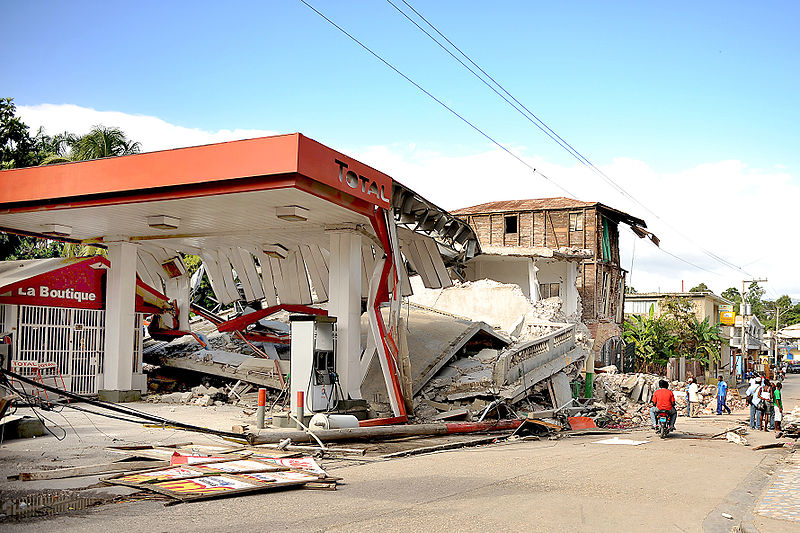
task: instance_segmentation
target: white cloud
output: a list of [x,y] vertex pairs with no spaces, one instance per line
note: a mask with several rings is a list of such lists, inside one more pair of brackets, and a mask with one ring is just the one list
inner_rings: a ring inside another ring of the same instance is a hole
[[[639,290],[679,291],[704,282],[718,293],[731,286],[738,287],[747,275],[724,266],[705,255],[700,246],[742,267],[753,276],[769,278],[767,298],[786,294],[800,299],[800,281],[793,266],[795,211],[800,192],[798,180],[778,164],[769,169],[750,168],[746,162],[733,160],[704,163],[675,173],[661,173],[644,162],[620,156],[600,169],[646,208],[614,190],[606,181],[581,165],[559,166],[530,155],[524,145],[513,148],[526,162],[573,194],[568,194],[490,144],[484,152],[454,155],[435,151],[414,143],[356,148],[333,146],[388,174],[446,210],[490,201],[572,195],[582,200],[600,202],[646,220],[648,227],[662,239],[662,248],[712,272],[701,271],[663,253],[647,241],[636,239],[625,226],[621,227],[622,266],[630,270],[633,255],[632,284]],[[97,124],[119,127],[149,151],[275,134],[265,130],[231,130],[207,131],[177,126],[155,117],[94,110],[74,105],[18,106],[18,112],[33,131],[43,125],[49,134],[67,131],[81,134]]]
[[276,132],[266,130],[244,129],[209,131],[175,125],[153,116],[135,115],[114,111],[102,111],[69,104],[58,105],[50,104],[43,104],[32,106],[17,106],[17,112],[34,133],[41,127],[51,135],[67,131],[77,134],[87,133],[93,126],[100,124],[111,127],[118,127],[127,134],[128,138],[141,143],[143,151],[151,151],[272,135]]
[[[660,173],[645,162],[621,157],[602,167],[602,171],[642,205],[617,192],[603,179],[583,166],[566,167],[551,164],[536,157],[525,157],[526,161],[582,200],[597,201],[644,219],[652,231],[661,238],[663,249],[707,270],[700,270],[670,256],[644,240],[639,240],[623,225],[620,229],[623,268],[630,269],[633,254],[632,284],[640,291],[680,291],[704,282],[718,293],[729,287],[739,287],[748,274],[729,268],[712,259],[703,249],[724,258],[757,278],[769,278],[767,297],[774,298],[785,293],[800,298],[800,284],[792,259],[794,245],[790,245],[797,201],[800,196],[798,180],[779,167],[767,170],[751,168],[743,161],[724,161],[705,163],[679,172]],[[443,208],[452,209],[498,200],[562,196],[568,195],[498,149],[489,148],[483,153],[455,157],[425,151],[419,147],[399,146],[370,147],[353,153],[359,159],[386,172]],[[524,148],[515,153],[525,154]]]

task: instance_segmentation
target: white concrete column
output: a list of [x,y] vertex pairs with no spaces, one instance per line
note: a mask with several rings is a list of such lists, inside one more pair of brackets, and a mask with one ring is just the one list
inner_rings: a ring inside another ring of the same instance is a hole
[[579,298],[577,287],[578,270],[576,261],[567,261],[567,274],[565,283],[564,298],[563,297],[564,307],[563,311],[565,315],[570,316],[578,310]]
[[361,399],[360,385],[361,381],[360,368],[361,347],[360,338],[360,329],[362,281],[361,235],[350,230],[332,230],[330,234],[329,295],[328,314],[337,318],[337,372],[345,399]]
[[129,242],[109,242],[108,247],[108,256],[111,263],[106,282],[106,308],[104,353],[104,379],[103,386],[106,391],[132,391],[134,352],[135,297],[136,281],[137,247]]
[[528,271],[529,295],[529,299],[533,302],[538,302],[541,298],[539,288],[537,273],[539,269],[536,265],[535,260],[528,260]]

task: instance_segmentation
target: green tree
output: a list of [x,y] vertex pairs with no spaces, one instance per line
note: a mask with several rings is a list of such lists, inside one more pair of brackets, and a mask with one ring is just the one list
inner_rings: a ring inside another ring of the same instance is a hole
[[710,323],[707,317],[701,322],[693,314],[687,323],[688,334],[685,340],[682,344],[684,354],[687,358],[701,361],[706,365],[719,362],[721,354],[721,347],[726,342],[721,335],[721,331],[719,325]]
[[48,149],[49,153],[44,159],[42,164],[50,164],[89,160],[102,158],[136,154],[141,152],[140,143],[129,140],[123,131],[118,128],[97,125],[88,133],[79,137],[66,133],[51,137],[44,136],[41,142],[43,146]]
[[721,293],[722,297],[732,302],[735,311],[739,314],[739,307],[742,301],[742,297],[740,291],[734,287],[730,287]]
[[675,356],[678,339],[671,330],[668,320],[661,316],[655,316],[652,305],[647,316],[633,315],[626,320],[623,325],[623,340],[627,343],[633,343],[636,348],[636,370],[646,372],[662,371],[670,358]]
[[12,98],[0,98],[0,170],[33,166],[39,162],[35,141],[30,135],[28,126],[16,114],[16,108]]
[[707,285],[705,283],[701,282],[701,283],[694,287],[689,290],[689,292],[695,293],[696,292],[711,292]]

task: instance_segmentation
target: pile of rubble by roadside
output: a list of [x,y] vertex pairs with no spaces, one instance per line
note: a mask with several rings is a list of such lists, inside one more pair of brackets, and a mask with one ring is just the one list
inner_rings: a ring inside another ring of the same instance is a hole
[[196,386],[185,392],[174,392],[163,394],[150,394],[144,400],[151,403],[190,404],[206,407],[214,405],[219,406],[227,404],[231,404],[243,407],[254,407],[257,403],[258,392],[252,384],[239,382],[227,384],[220,387],[208,386],[203,384]]
[[[656,375],[643,373],[629,374],[618,373],[615,365],[598,369],[595,378],[595,404],[605,410],[608,419],[622,427],[633,427],[649,425],[649,402],[658,386],[658,381],[665,378]],[[701,400],[699,414],[712,414],[716,412],[716,404],[717,386],[709,384],[700,387],[699,394]],[[687,404],[686,382],[680,381],[672,381],[669,388],[673,391],[676,401],[676,408],[680,412],[685,412]],[[740,409],[745,407],[745,401],[729,389],[726,402],[730,409]]]

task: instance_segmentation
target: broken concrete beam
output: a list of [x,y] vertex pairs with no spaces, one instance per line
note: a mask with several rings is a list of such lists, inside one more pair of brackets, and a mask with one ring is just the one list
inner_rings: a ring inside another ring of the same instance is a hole
[[572,395],[569,378],[563,371],[559,371],[550,378],[551,390],[552,388],[553,403],[556,408],[564,406],[572,401]]
[[620,383],[619,387],[623,392],[630,393],[637,382],[638,376],[634,374],[627,377]]
[[510,401],[511,403],[515,403],[519,401],[527,395],[529,389],[544,380],[563,369],[567,366],[585,357],[586,353],[582,347],[577,347],[570,352],[561,355],[550,361],[530,371],[515,383],[501,390],[499,396]]
[[629,395],[631,399],[635,401],[639,401],[644,383],[644,380],[640,378],[636,380],[633,386]]
[[442,412],[431,418],[435,421],[444,420],[449,420],[461,418],[469,419],[471,415],[471,411],[466,408],[460,408]]
[[493,379],[498,386],[506,385],[515,381],[523,374],[529,372],[575,349],[575,326],[570,324],[563,327],[545,336],[511,348],[500,355],[494,368]]

